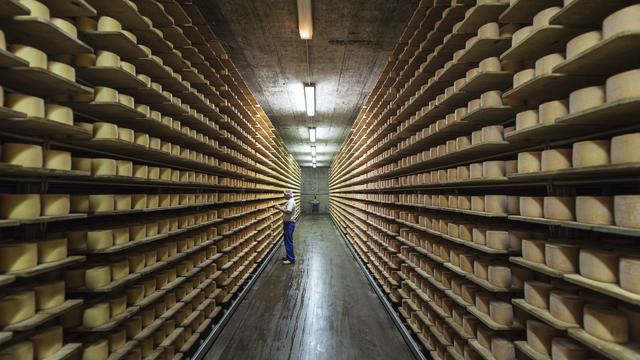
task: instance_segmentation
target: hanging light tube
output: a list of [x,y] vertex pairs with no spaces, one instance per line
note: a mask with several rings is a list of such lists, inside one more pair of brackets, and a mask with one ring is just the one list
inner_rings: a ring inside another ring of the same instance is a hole
[[309,130],[309,140],[311,143],[315,143],[316,141],[316,128],[314,127],[310,127]]
[[314,116],[315,114],[315,85],[311,84],[306,84],[304,87],[305,102],[306,110],[308,116]]
[[313,36],[313,24],[312,11],[311,0],[297,0],[298,20],[298,25],[300,38],[304,40],[311,40]]
[[316,147],[317,146],[313,145],[311,147],[311,154],[314,158],[316,155]]

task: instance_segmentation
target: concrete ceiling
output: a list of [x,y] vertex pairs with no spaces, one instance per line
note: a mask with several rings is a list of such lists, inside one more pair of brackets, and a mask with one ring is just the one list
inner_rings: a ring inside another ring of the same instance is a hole
[[[225,47],[232,60],[285,142],[289,150],[302,166],[311,166],[310,146],[307,127],[314,125],[317,129],[318,166],[328,166],[348,132],[364,100],[373,87],[419,0],[313,0],[314,34],[308,45],[310,69],[307,65],[307,45],[298,35],[296,0],[202,0],[197,3],[210,22],[213,30]],[[312,118],[307,117],[304,104],[303,85],[307,80],[316,84],[316,115]]]

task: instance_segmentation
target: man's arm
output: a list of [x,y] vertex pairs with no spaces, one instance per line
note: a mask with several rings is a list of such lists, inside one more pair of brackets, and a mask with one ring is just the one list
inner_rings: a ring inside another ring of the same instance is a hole
[[287,214],[291,214],[293,211],[286,208],[280,205],[276,205],[273,207],[280,211]]

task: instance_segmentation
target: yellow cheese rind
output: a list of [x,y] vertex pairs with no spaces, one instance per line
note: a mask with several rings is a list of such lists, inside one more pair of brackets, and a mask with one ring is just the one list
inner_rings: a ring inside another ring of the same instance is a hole
[[39,217],[41,213],[41,203],[39,194],[0,194],[0,216],[4,219],[15,219],[19,220],[24,219],[31,219]]
[[619,261],[619,276],[620,286],[624,289],[633,293],[640,294],[640,281],[637,280],[640,279],[640,258],[628,257],[621,257]]
[[57,353],[63,347],[63,328],[60,326],[53,326],[40,333],[30,337],[33,344],[35,359],[44,359]]
[[579,256],[579,266],[580,274],[585,277],[592,280],[609,283],[618,283],[618,254],[612,251],[596,249],[581,249]]
[[0,325],[3,326],[14,324],[30,318],[34,316],[36,312],[36,306],[35,291],[17,291],[0,298]]
[[38,250],[37,243],[19,242],[21,243],[10,243],[0,244],[0,272],[11,272],[29,269],[37,266],[38,260]]
[[36,306],[37,310],[44,310],[52,308],[59,306],[63,304],[65,300],[65,281],[55,281],[49,283],[39,284],[33,288],[35,292],[36,296]]
[[607,39],[624,32],[635,32],[640,31],[640,25],[637,20],[640,16],[640,5],[635,4],[619,10],[605,18],[602,24],[602,31],[603,39]]
[[571,324],[582,324],[582,318],[584,301],[582,297],[576,294],[554,290],[550,292],[549,301],[549,310],[551,315],[558,320]]
[[2,161],[6,163],[20,166],[40,168],[43,167],[43,151],[42,147],[38,145],[18,143],[4,143],[2,146]]
[[613,207],[614,209],[615,225],[623,227],[636,228],[640,228],[640,195],[619,195],[614,197],[614,203]]
[[621,311],[604,306],[589,304],[584,306],[583,325],[586,332],[602,340],[617,343],[626,343],[629,339],[629,330],[628,321],[625,314]]

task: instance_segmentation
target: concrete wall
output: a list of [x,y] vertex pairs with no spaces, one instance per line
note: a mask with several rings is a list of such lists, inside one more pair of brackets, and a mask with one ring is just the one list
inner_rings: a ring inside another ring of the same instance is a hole
[[311,213],[311,202],[316,194],[320,203],[319,212],[326,214],[330,211],[328,210],[329,200],[328,175],[329,167],[323,167],[313,168],[311,167],[302,167],[302,184],[301,205],[303,213]]

